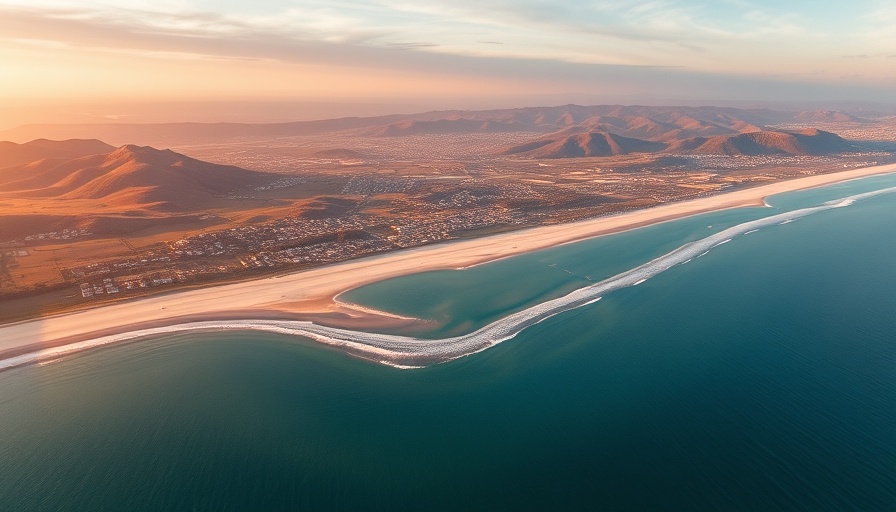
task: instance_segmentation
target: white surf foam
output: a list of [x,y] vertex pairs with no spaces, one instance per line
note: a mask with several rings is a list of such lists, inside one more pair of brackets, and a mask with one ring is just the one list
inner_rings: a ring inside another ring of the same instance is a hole
[[575,290],[564,296],[541,303],[509,315],[468,334],[442,339],[429,339],[359,331],[318,325],[308,321],[256,320],[195,322],[123,333],[25,354],[0,361],[0,369],[28,364],[85,349],[137,338],[186,331],[256,330],[304,337],[342,349],[356,355],[399,368],[415,368],[455,359],[482,351],[514,337],[525,329],[563,312],[591,304],[612,291],[636,285],[673,267],[687,262],[736,237],[764,227],[791,221],[827,210],[848,206],[861,199],[896,192],[896,186],[828,202],[822,205],[790,211],[743,223],[682,246],[649,262],[591,285]]

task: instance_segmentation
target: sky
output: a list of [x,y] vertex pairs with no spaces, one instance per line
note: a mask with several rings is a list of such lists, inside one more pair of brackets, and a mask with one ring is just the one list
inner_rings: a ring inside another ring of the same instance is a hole
[[896,96],[896,7],[894,0],[811,1],[807,0],[627,0],[605,1],[483,0],[279,0],[253,1],[231,0],[0,0],[0,125],[51,120],[159,120],[204,120],[214,113],[219,121],[228,119],[227,105],[241,105],[232,111],[233,120],[260,120],[295,114],[283,105],[306,105],[306,118],[331,112],[368,114],[377,110],[522,106],[581,100],[588,103],[664,101],[851,101],[892,102]]

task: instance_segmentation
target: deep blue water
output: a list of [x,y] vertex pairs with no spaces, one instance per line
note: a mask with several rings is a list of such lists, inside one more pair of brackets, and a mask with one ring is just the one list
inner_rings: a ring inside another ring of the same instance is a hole
[[[308,341],[261,333],[178,335],[81,353],[51,364],[0,371],[0,510],[460,510],[896,510],[896,196],[883,196],[746,235],[633,288],[618,290],[592,305],[558,315],[485,352],[426,369],[402,371],[358,360]],[[503,315],[627,269],[724,227],[771,213],[767,207],[715,213],[530,254],[458,272],[437,272],[405,277],[352,291],[346,297],[373,306],[442,322],[430,336],[469,331]],[[882,177],[771,198],[774,209],[790,209],[896,184],[896,177]]]

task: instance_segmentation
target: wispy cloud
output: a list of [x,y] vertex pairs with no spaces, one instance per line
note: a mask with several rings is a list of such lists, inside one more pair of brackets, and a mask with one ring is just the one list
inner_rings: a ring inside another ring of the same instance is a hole
[[365,50],[373,48],[524,59],[539,59],[594,64],[650,65],[667,64],[718,72],[721,60],[713,59],[750,40],[762,45],[771,37],[811,37],[811,32],[799,24],[797,16],[784,13],[770,13],[741,0],[742,9],[712,10],[706,4],[676,0],[596,2],[560,2],[544,0],[500,0],[412,2],[408,0],[374,0],[370,2],[305,0],[300,7],[293,5],[246,13],[181,8],[161,10],[145,6],[112,8],[106,1],[86,0],[87,7],[63,7],[49,8],[3,7],[0,0],[0,37],[56,40],[75,45],[129,47],[145,52],[147,46],[162,46],[161,51],[175,51],[182,46],[185,52],[223,56],[283,59],[315,59],[303,47],[325,43],[352,46],[366,58]]
[[849,59],[869,59],[892,58],[896,58],[896,52],[880,52],[882,53],[870,54],[863,54],[843,55],[842,58]]
[[880,45],[885,45],[891,48],[896,47],[896,4],[890,1],[884,1],[878,3],[874,8],[862,17],[865,23],[861,36],[868,41],[873,41]]
[[[488,80],[530,80],[576,90],[611,87],[661,90],[665,87],[761,89],[769,78],[779,81],[798,76],[824,83],[825,75],[815,71],[828,68],[831,77],[858,70],[882,77],[887,72],[870,70],[860,61],[893,55],[896,45],[896,9],[890,1],[877,4],[876,10],[851,15],[866,27],[859,36],[847,31],[836,42],[825,24],[838,22],[757,0],[723,0],[714,3],[680,0],[637,0],[562,2],[551,0],[496,0],[415,2],[408,0],[304,0],[299,3],[283,0],[218,8],[212,0],[84,0],[76,7],[63,0],[0,0],[0,45],[39,48],[49,51],[91,51],[160,59],[250,60],[435,75],[449,75]],[[871,32],[880,35],[876,41],[866,38]]]
[[287,24],[255,21],[248,23],[206,13],[180,13],[152,17],[152,22],[140,23],[142,19],[151,17],[135,11],[101,12],[66,9],[51,10],[7,9],[0,16],[0,33],[10,39],[26,39],[83,48],[120,52],[130,51],[140,55],[172,53],[230,59],[267,59],[285,62],[320,64],[434,73],[451,73],[471,76],[566,80],[578,81],[599,76],[608,77],[619,72],[611,66],[585,66],[547,59],[483,57],[447,52],[433,54],[428,52],[433,46],[411,42],[391,41],[384,36],[360,43],[318,34],[311,36],[303,29]]

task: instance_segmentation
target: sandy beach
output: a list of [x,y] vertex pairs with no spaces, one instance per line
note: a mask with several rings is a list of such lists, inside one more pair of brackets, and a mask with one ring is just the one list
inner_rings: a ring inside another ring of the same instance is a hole
[[357,327],[370,322],[406,322],[410,320],[340,303],[334,298],[344,291],[366,284],[402,275],[432,270],[461,268],[560,244],[613,233],[711,211],[748,206],[762,206],[767,196],[878,174],[896,172],[896,163],[789,180],[707,197],[567,224],[538,227],[494,236],[459,241],[388,253],[281,276],[180,292],[110,305],[93,309],[0,326],[0,360],[53,347],[59,347],[101,337],[191,322],[216,320],[277,319],[309,320],[346,327]]

